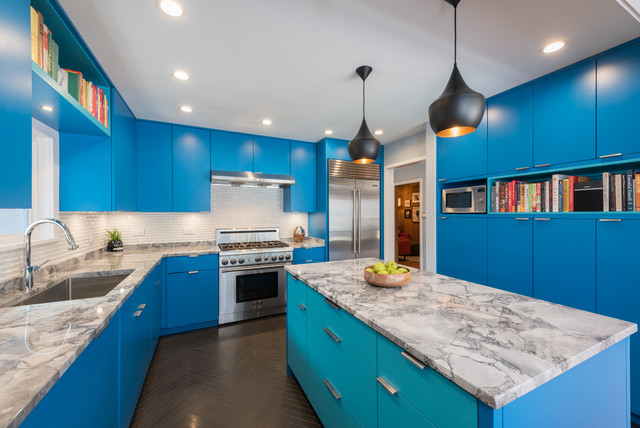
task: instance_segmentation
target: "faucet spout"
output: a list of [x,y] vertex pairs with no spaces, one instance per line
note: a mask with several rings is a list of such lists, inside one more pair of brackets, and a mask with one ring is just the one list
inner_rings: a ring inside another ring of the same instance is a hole
[[79,247],[76,243],[68,227],[62,222],[56,219],[43,219],[36,221],[29,226],[25,232],[24,239],[24,257],[23,284],[26,291],[30,290],[33,285],[33,274],[38,270],[39,266],[31,267],[31,235],[36,227],[42,224],[53,224],[61,228],[67,241],[69,250],[74,250]]

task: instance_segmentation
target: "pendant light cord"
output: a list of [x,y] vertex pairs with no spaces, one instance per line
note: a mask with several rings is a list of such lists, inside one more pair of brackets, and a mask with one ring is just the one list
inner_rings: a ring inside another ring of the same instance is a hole
[[363,78],[363,120],[365,117],[365,81]]
[[454,64],[457,64],[457,3],[454,7]]

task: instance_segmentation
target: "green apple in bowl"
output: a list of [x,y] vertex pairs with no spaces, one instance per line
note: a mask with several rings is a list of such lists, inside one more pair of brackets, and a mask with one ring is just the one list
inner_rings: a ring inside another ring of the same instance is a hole
[[377,262],[373,267],[374,272],[377,273],[381,273],[379,272],[385,270],[386,267],[384,263],[380,262]]
[[389,270],[389,268],[397,270],[398,268],[398,264],[394,261],[388,261],[386,264],[386,266]]

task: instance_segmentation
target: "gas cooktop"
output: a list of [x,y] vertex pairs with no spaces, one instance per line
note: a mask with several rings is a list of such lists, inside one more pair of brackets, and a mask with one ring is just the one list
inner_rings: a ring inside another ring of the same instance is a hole
[[221,251],[232,251],[254,249],[261,249],[284,248],[289,247],[289,244],[281,241],[258,241],[254,242],[243,242],[221,243],[219,245]]

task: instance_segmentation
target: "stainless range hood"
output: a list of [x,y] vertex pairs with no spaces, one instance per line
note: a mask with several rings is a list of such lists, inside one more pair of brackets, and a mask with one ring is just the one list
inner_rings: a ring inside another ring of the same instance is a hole
[[268,174],[247,172],[219,171],[217,170],[211,170],[211,185],[237,186],[258,187],[279,187],[284,188],[295,184],[295,180],[291,176],[285,175]]

